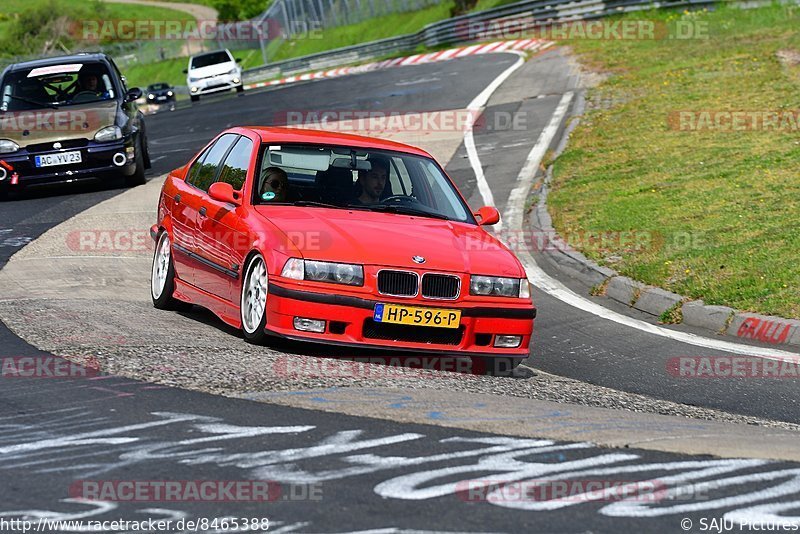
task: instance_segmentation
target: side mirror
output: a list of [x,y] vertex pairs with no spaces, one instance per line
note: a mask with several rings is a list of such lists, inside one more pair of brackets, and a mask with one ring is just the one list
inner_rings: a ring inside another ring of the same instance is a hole
[[185,74],[188,74],[188,68],[186,68],[181,71]]
[[239,58],[234,58],[235,62],[240,63],[241,63],[241,59]]
[[500,218],[499,212],[495,207],[489,206],[484,206],[479,209],[474,215],[479,218],[478,224],[481,226],[488,225],[493,225],[499,222]]
[[125,96],[125,102],[127,103],[132,102],[142,97],[142,90],[139,88],[132,88],[128,90]]
[[237,206],[241,205],[241,200],[238,198],[239,194],[235,193],[231,185],[225,182],[214,182],[209,189],[209,196],[213,199],[222,202],[233,204]]

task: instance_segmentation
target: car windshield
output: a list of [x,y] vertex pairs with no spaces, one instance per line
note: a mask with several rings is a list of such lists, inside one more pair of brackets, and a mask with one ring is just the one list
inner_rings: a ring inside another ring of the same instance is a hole
[[164,90],[169,88],[169,85],[165,83],[157,83],[148,86],[148,90],[151,91],[157,91]]
[[219,52],[214,52],[196,56],[191,59],[191,69],[197,69],[216,64],[230,62],[231,59],[226,51],[217,51]]
[[470,210],[437,163],[432,159],[399,152],[340,146],[294,145],[264,145],[254,195],[255,204],[290,204],[300,206],[315,206],[388,212],[474,223]]
[[0,84],[0,111],[17,111],[39,109],[46,107],[58,108],[67,106],[112,99],[115,95],[114,88],[108,69],[104,64],[97,62],[91,63],[74,63],[24,69],[7,73]]

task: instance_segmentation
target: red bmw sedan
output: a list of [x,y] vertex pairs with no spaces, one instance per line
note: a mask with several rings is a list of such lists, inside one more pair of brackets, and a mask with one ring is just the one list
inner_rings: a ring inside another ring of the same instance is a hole
[[246,340],[257,344],[272,336],[352,347],[365,347],[487,359],[504,358],[514,367],[527,356],[536,312],[525,271],[516,256],[482,227],[499,222],[498,210],[487,206],[473,213],[440,165],[425,151],[408,145],[366,137],[297,129],[242,127],[225,130],[184,166],[168,174],[160,195],[157,222],[150,230],[156,245],[152,267],[151,294],[155,308],[174,309],[188,303],[206,307],[231,326],[242,329]]

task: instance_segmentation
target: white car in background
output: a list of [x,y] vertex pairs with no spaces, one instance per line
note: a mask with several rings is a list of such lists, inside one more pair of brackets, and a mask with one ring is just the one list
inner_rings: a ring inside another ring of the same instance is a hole
[[238,92],[243,92],[242,68],[237,64],[239,60],[234,58],[228,49],[224,49],[190,56],[188,68],[183,71],[187,74],[187,84],[192,102],[198,101],[201,95],[219,92],[234,89]]

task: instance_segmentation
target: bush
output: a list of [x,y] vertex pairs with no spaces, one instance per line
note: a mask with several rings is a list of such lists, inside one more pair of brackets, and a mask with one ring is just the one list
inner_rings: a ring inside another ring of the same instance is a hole
[[80,19],[101,14],[105,9],[105,5],[95,0],[85,7],[72,4],[68,4],[54,0],[49,0],[44,3],[36,5],[17,14],[14,23],[9,25],[7,33],[0,41],[0,49],[4,54],[11,55],[45,54],[53,50],[66,51],[71,47],[75,36],[73,32]]
[[256,17],[265,11],[265,9],[272,3],[262,0],[214,0],[214,6],[217,10],[219,20],[224,21],[244,20]]

